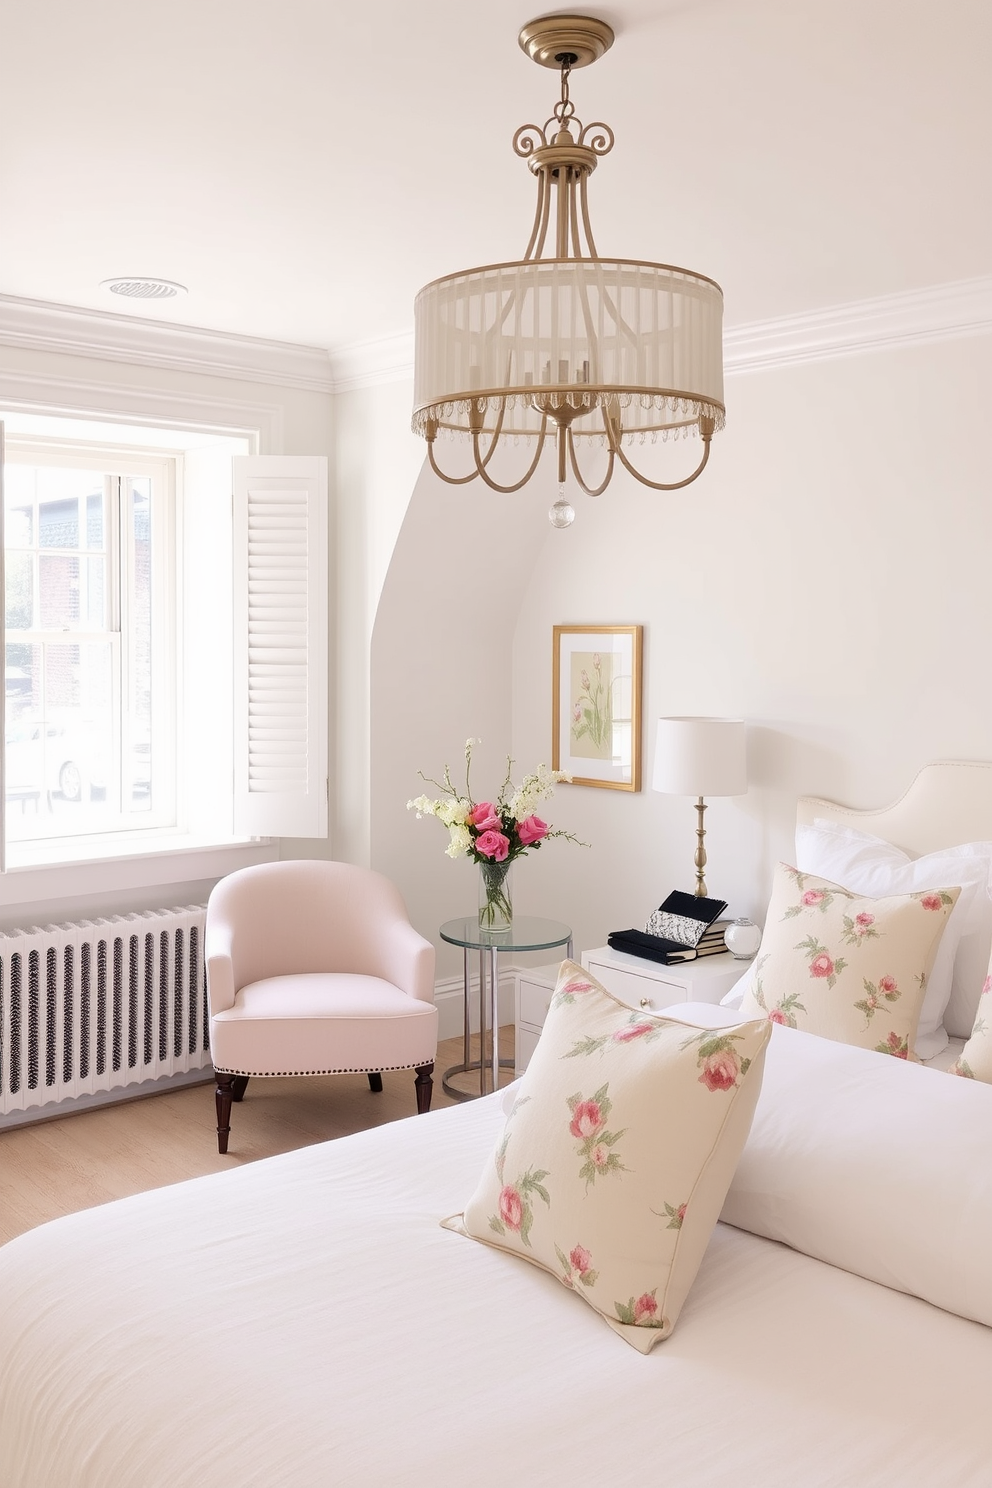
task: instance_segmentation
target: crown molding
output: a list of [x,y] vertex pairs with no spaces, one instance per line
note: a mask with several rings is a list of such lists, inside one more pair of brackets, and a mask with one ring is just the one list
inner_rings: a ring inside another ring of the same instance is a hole
[[[0,345],[56,352],[337,394],[412,379],[414,362],[413,330],[327,350],[0,295]],[[724,334],[725,370],[728,376],[937,340],[992,332],[992,277],[983,277],[829,307],[809,313],[727,328]]]
[[0,295],[0,345],[225,377],[243,381],[329,392],[335,389],[327,350],[112,313]]
[[992,328],[992,276],[931,286],[924,289],[829,307],[810,313],[728,328],[724,332],[724,365],[728,375],[849,356],[865,352],[937,340],[989,333]]

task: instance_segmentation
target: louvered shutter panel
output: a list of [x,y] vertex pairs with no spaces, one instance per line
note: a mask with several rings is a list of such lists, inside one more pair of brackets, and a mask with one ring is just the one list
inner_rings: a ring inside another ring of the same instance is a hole
[[326,457],[269,457],[234,459],[235,807],[235,828],[239,835],[321,837],[327,836],[328,715],[327,594],[328,581]]

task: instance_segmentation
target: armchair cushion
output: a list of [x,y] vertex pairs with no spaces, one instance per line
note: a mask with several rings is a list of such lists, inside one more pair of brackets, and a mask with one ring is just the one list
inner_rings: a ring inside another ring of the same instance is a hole
[[436,1006],[413,997],[379,977],[350,973],[306,973],[265,978],[242,987],[235,995],[233,1006],[215,1013],[211,1021],[211,1043],[214,1066],[225,1073],[256,1075],[314,1074],[411,1068],[432,1062],[436,1053],[438,1016]]

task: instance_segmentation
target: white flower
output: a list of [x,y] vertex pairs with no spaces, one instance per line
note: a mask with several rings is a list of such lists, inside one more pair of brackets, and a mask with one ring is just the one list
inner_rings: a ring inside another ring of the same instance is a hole
[[558,782],[571,780],[566,772],[550,770],[541,763],[533,773],[525,777],[510,803],[510,811],[516,821],[523,821],[533,814],[539,804],[553,793],[554,785]]
[[450,830],[450,840],[445,852],[450,858],[457,858],[466,854],[472,843],[472,837],[467,827],[463,825],[451,825]]
[[425,815],[437,815],[440,804],[423,795],[407,802],[407,810],[414,809],[419,820]]
[[449,827],[466,825],[471,807],[471,803],[459,798],[435,803],[436,809],[435,814],[444,825]]

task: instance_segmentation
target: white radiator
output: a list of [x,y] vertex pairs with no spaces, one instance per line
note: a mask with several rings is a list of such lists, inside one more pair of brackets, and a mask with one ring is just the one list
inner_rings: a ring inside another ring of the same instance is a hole
[[205,907],[200,905],[0,933],[0,1116],[46,1107],[36,1115],[50,1115],[54,1105],[204,1068],[210,1064],[203,947]]

